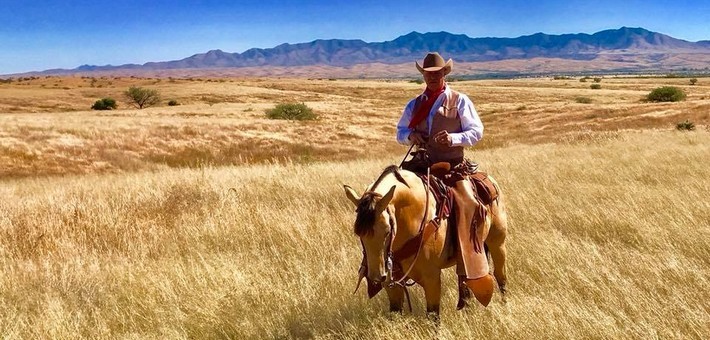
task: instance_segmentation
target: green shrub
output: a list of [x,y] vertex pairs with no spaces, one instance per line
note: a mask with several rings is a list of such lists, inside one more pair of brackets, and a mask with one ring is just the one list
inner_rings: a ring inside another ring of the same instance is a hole
[[695,127],[693,123],[687,119],[683,122],[680,122],[676,124],[676,126],[677,130],[681,130],[681,131],[685,130],[687,131],[691,131],[695,129]]
[[601,89],[601,84],[595,83],[596,84],[591,84],[590,87],[592,89]]
[[117,105],[115,100],[111,98],[105,98],[98,100],[92,105],[91,109],[96,110],[107,110],[116,109]]
[[682,89],[676,87],[668,86],[657,88],[650,92],[647,97],[647,101],[658,102],[672,102],[681,101],[685,99],[686,95]]
[[588,97],[576,97],[574,102],[586,104],[592,103],[592,99]]
[[175,100],[171,100],[169,101],[168,101],[167,105],[170,106],[177,106],[181,104]]
[[314,120],[318,118],[317,114],[316,114],[308,107],[303,103],[288,103],[284,104],[280,104],[276,105],[273,109],[266,110],[266,117],[270,119],[304,120]]

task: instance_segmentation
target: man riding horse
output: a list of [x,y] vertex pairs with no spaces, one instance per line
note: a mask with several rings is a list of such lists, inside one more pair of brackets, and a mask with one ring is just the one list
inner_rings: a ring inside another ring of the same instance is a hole
[[[474,146],[483,137],[483,126],[471,100],[464,94],[454,91],[446,82],[446,76],[452,71],[453,60],[445,61],[437,52],[426,54],[421,66],[415,62],[426,83],[426,88],[423,93],[408,102],[397,125],[397,141],[402,144],[415,145],[428,156],[428,165],[439,163],[446,165],[442,176],[453,191],[458,212],[456,228],[461,255],[457,260],[457,272],[459,279],[459,308],[463,307],[470,296],[469,287],[476,298],[485,305],[490,301],[494,288],[494,282],[490,274],[483,244],[488,231],[479,226],[482,222],[482,205],[476,197],[474,187],[468,177],[477,171],[477,165],[464,158],[464,146]],[[407,169],[417,172],[418,169]]]

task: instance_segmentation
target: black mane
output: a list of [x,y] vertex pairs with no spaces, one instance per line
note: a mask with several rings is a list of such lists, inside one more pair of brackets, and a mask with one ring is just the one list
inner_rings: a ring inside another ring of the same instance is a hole
[[354,231],[356,235],[361,236],[373,233],[373,226],[376,218],[375,213],[375,209],[377,201],[376,198],[381,198],[382,196],[374,191],[375,189],[388,174],[393,174],[397,180],[409,187],[407,183],[399,172],[399,168],[393,164],[384,169],[382,173],[371,187],[370,191],[364,193],[356,209],[357,214],[355,222],[355,227]]

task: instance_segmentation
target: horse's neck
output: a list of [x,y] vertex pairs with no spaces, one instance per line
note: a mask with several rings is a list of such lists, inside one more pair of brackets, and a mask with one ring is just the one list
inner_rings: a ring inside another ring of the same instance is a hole
[[433,214],[432,208],[426,209],[427,203],[431,204],[431,200],[427,202],[423,186],[416,185],[412,185],[411,189],[405,186],[397,187],[398,193],[393,200],[394,205],[396,210],[399,210],[397,221],[397,234],[398,242],[403,242],[412,237],[418,234],[422,225],[428,221],[429,217],[424,214],[431,215]]

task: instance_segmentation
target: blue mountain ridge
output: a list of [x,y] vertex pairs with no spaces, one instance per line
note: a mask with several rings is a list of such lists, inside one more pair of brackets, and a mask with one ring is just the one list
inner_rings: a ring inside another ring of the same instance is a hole
[[222,68],[261,66],[295,66],[326,65],[344,67],[360,64],[375,63],[398,64],[420,59],[427,52],[436,51],[459,62],[470,62],[547,57],[582,60],[590,60],[596,58],[598,54],[613,51],[621,53],[674,53],[680,51],[710,53],[710,41],[690,42],[640,28],[623,27],[590,34],[585,33],[553,35],[540,33],[512,38],[496,38],[490,37],[472,38],[465,35],[445,32],[432,32],[426,33],[412,32],[390,41],[369,43],[362,40],[322,39],[304,43],[290,44],[285,43],[272,48],[253,48],[240,53],[229,53],[218,49],[195,55],[179,60],[159,62],[149,62],[142,65],[132,64],[116,66],[102,66],[82,65],[73,71],[122,70],[159,70],[182,69]]

